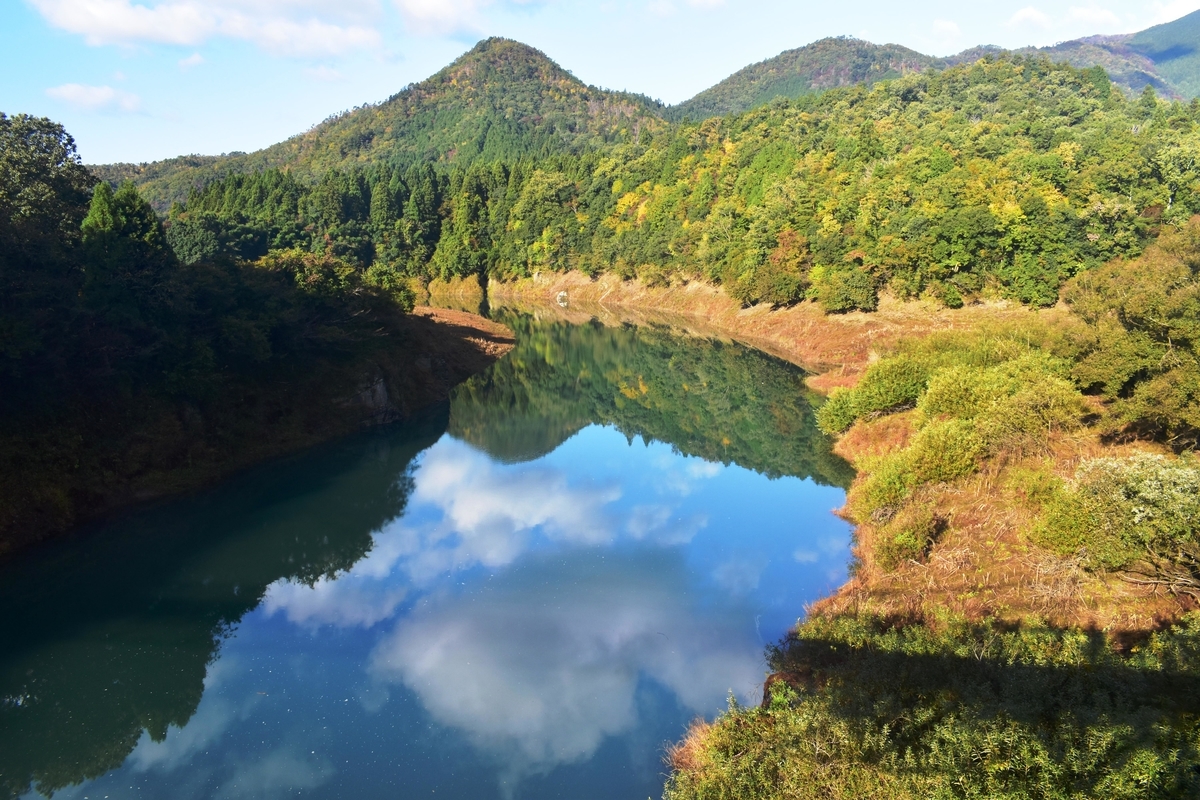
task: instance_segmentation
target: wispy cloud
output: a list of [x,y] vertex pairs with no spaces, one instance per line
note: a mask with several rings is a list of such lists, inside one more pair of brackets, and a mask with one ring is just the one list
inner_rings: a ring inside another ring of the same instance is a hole
[[250,41],[275,54],[306,56],[337,55],[359,49],[380,47],[382,39],[377,27],[382,11],[379,0],[342,0],[336,3],[317,0],[258,0],[249,3],[238,0],[168,0],[157,2],[136,3],[131,0],[29,0],[53,26],[82,36],[91,45],[152,43],[195,46],[217,37]]
[[137,95],[115,89],[109,86],[94,86],[75,83],[70,83],[45,90],[47,95],[76,107],[92,111],[111,110],[133,113],[141,110],[141,101]]
[[187,69],[198,66],[204,63],[205,61],[204,57],[198,53],[193,53],[192,55],[178,61],[180,68]]
[[1009,26],[1020,27],[1034,27],[1046,29],[1050,28],[1053,24],[1052,19],[1044,12],[1032,6],[1027,6],[1015,12],[1008,22]]

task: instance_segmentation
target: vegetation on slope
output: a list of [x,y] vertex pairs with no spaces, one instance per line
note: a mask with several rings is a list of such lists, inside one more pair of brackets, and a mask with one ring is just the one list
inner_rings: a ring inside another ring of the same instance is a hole
[[[386,287],[355,265],[328,253],[281,249],[251,263],[226,256],[179,263],[157,216],[130,183],[113,192],[79,165],[70,136],[50,120],[0,115],[0,381],[0,552],[66,528],[112,504],[189,485],[252,460],[353,428],[369,416],[396,414],[397,388],[412,388],[413,362],[429,345],[429,335],[403,317],[412,300],[405,287]],[[393,394],[379,404],[364,385],[392,386]]]
[[739,114],[767,104],[778,98],[792,99],[829,89],[859,85],[870,86],[878,82],[940,66],[939,60],[898,45],[878,45],[848,37],[823,39],[744,68],[685,102],[666,109],[667,117],[674,120],[690,119],[699,121],[712,117]]
[[346,170],[373,164],[402,170],[414,164],[441,163],[466,166],[478,161],[505,161],[563,153],[577,153],[608,143],[638,140],[643,131],[661,128],[660,106],[642,96],[601,90],[586,85],[533,48],[506,39],[486,39],[431,78],[408,87],[380,104],[363,106],[328,119],[307,132],[258,152],[211,159],[190,157],[146,165],[116,165],[94,168],[103,179],[133,179],[144,196],[161,211],[223,175],[284,167],[303,183],[318,179],[331,170]]
[[330,173],[316,186],[305,186],[280,173],[230,177],[194,194],[171,220],[208,226],[216,242],[257,237],[355,258],[379,272],[425,279],[480,274],[503,279],[577,268],[593,275],[607,271],[656,283],[703,278],[720,284],[741,303],[789,304],[812,298],[830,312],[874,308],[881,289],[903,298],[930,297],[954,307],[981,297],[1010,297],[1035,306],[1053,305],[1064,280],[1116,257],[1137,255],[1163,226],[1178,225],[1200,210],[1200,107],[1159,102],[1150,92],[1131,102],[1115,91],[1101,69],[1081,71],[1041,59],[991,58],[938,73],[911,75],[868,88],[838,89],[733,117],[677,126],[605,152],[505,164],[480,162],[445,174],[425,167],[404,173],[382,168]]
[[1168,80],[1186,99],[1200,97],[1200,11],[1196,11],[1177,20],[1149,28],[1126,38],[1125,44],[1128,48],[1152,61],[1158,73]]
[[711,725],[698,725],[670,755],[675,769],[666,792],[667,800],[765,800],[777,798],[995,798],[1051,800],[1083,798],[1189,798],[1200,792],[1200,706],[1200,619],[1193,614],[1180,624],[1147,637],[1124,655],[1113,652],[1102,633],[1054,629],[1035,621],[1021,626],[969,622],[952,616],[922,620],[888,620],[866,615],[811,619],[770,655],[775,675],[763,708],[732,708]]

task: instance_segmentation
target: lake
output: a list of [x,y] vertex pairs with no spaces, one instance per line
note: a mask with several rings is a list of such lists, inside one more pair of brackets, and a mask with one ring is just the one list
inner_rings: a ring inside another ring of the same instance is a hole
[[844,583],[850,563],[851,527],[833,515],[853,474],[814,426],[812,402],[800,369],[742,345],[680,334],[665,327],[576,324],[501,311],[518,338],[514,352],[457,390],[451,402],[412,419],[248,471],[213,489],[130,514],[0,564],[0,791],[11,797],[118,798],[424,797],[457,799],[644,798],[661,796],[665,747],[682,736],[691,720],[761,699],[766,645],[778,640],[810,603]]

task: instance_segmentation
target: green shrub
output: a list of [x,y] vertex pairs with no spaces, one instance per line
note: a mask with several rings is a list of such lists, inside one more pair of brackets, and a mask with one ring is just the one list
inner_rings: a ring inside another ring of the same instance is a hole
[[843,432],[859,419],[872,414],[898,410],[915,405],[925,388],[929,374],[927,366],[918,359],[902,355],[878,360],[867,369],[857,386],[851,389],[835,391],[828,402],[818,411],[817,420],[822,430],[831,435]]
[[1200,582],[1200,468],[1193,458],[1174,458],[1152,455],[1141,455],[1126,459],[1104,458],[1083,462],[1074,479],[1047,504],[1047,514],[1033,536],[1041,544],[1064,554],[1083,553],[1090,568],[1132,571],[1177,590],[1195,595]]
[[808,297],[817,301],[827,313],[844,313],[852,311],[874,311],[878,304],[878,296],[876,284],[872,275],[863,268],[854,266],[836,267],[819,267],[810,270]]
[[972,474],[978,470],[980,461],[984,453],[984,445],[971,422],[964,420],[945,420],[929,424],[915,436],[908,450],[908,468],[915,484],[947,482]]
[[732,707],[673,756],[675,768],[666,788],[666,800],[813,800],[829,798],[1004,798],[1008,800],[1082,800],[1086,798],[1192,798],[1200,795],[1200,732],[1195,699],[1200,678],[1200,616],[1192,615],[1178,626],[1155,634],[1129,657],[1117,656],[1099,632],[1054,629],[1034,622],[1014,629],[990,621],[974,624],[955,617],[909,626],[869,616],[814,617],[768,653],[771,668],[778,675],[765,707]]
[[839,388],[833,391],[826,402],[820,406],[816,415],[818,427],[828,435],[835,435],[843,432],[852,426],[858,418],[856,395],[853,389]]
[[936,514],[929,505],[913,505],[903,509],[877,533],[877,545],[874,550],[875,558],[880,567],[889,571],[906,561],[923,561],[936,541],[945,525],[945,520]]
[[915,481],[909,461],[909,451],[902,450],[865,465],[867,477],[859,490],[851,497],[855,516],[864,519],[881,511],[893,510],[905,501],[915,486]]
[[929,380],[928,388],[918,403],[921,421],[947,417],[975,421],[978,434],[990,453],[1030,451],[1043,445],[1047,434],[1076,427],[1086,409],[1082,397],[1074,385],[1063,377],[1068,368],[1064,362],[1046,354],[1033,352],[991,367],[955,365],[937,370]]

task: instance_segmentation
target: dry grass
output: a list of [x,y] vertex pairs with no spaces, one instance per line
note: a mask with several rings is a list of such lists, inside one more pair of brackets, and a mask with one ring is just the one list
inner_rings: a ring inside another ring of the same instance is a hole
[[679,741],[668,746],[664,759],[665,764],[677,773],[684,772],[696,772],[704,765],[705,738],[714,725],[701,718],[696,718],[690,725],[684,737]]
[[[863,612],[928,617],[941,608],[975,619],[990,617],[1012,621],[1039,617],[1056,626],[1080,626],[1112,631],[1150,630],[1178,617],[1185,608],[1177,599],[1112,578],[1084,571],[1078,558],[1058,556],[1031,543],[1026,534],[1036,522],[1036,506],[1012,477],[1020,472],[1070,477],[1081,460],[1102,455],[1125,455],[1142,448],[1133,445],[1105,446],[1096,434],[1087,431],[1046,440],[1042,453],[987,466],[980,474],[954,484],[925,487],[914,501],[933,506],[950,524],[923,563],[907,562],[890,571],[881,569],[873,556],[879,527],[870,520],[856,520],[856,552],[861,564],[853,580],[835,595],[813,606],[814,613]],[[904,446],[912,424],[911,412],[856,424],[838,443],[837,453],[857,463]],[[851,490],[851,498],[863,479],[862,474]]]
[[[810,613],[870,611],[886,615],[926,617],[939,608],[978,618],[991,616],[1012,621],[1036,617],[1056,625],[1077,625],[1117,632],[1147,631],[1179,617],[1183,603],[1148,589],[1083,571],[1077,559],[1060,557],[1034,546],[1026,535],[1037,519],[1034,504],[1011,479],[1020,469],[1070,477],[1083,459],[1132,453],[1144,446],[1108,445],[1087,429],[1073,434],[1057,434],[1032,453],[991,464],[984,472],[956,484],[924,488],[922,499],[950,523],[923,563],[907,562],[892,571],[880,570],[873,557],[878,525],[857,519],[856,550],[861,568],[839,592],[813,606]],[[670,324],[695,333],[728,337],[771,353],[817,373],[807,383],[818,392],[855,384],[868,364],[899,340],[954,329],[967,330],[1036,318],[1061,319],[1068,313],[1062,308],[1034,311],[1004,302],[952,310],[883,297],[878,312],[827,316],[811,303],[775,310],[764,307],[743,309],[718,288],[695,282],[665,287],[648,287],[607,275],[595,281],[577,272],[490,285],[492,304],[522,307],[577,322],[596,318],[609,325],[626,322]],[[837,452],[861,468],[864,461],[905,447],[913,432],[911,412],[858,423],[837,443]],[[556,301],[562,291],[568,294],[565,308]]]

